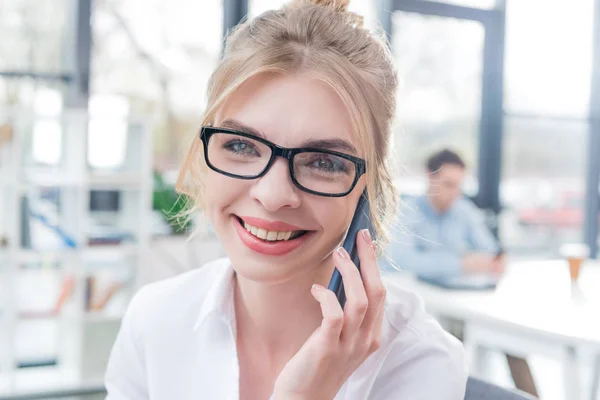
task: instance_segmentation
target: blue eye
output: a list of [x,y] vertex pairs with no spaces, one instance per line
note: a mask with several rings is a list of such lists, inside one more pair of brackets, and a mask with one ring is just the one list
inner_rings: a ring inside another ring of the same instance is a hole
[[260,156],[260,154],[257,150],[253,143],[244,140],[238,139],[234,139],[222,145],[224,149],[236,154],[245,155],[256,156]]
[[318,169],[320,171],[330,173],[345,173],[349,171],[345,163],[340,158],[333,156],[323,154],[319,156],[319,158],[310,163],[310,167]]

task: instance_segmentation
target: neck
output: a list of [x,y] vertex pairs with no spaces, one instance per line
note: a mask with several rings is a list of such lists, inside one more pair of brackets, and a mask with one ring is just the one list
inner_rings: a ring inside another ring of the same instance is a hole
[[236,322],[238,342],[242,341],[258,351],[263,351],[265,355],[281,354],[288,357],[295,353],[321,323],[322,316],[319,304],[311,294],[311,287],[315,282],[326,287],[333,270],[333,263],[330,256],[321,264],[289,281],[273,284],[251,281],[236,274],[235,295]]
[[436,201],[436,197],[434,193],[433,194],[431,189],[429,189],[427,193],[427,197],[430,204],[433,208],[436,213],[438,214],[442,214],[446,212],[447,210],[440,206]]

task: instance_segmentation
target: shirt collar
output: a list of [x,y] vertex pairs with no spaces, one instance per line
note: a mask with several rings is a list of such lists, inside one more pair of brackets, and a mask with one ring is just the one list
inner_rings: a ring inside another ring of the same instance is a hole
[[460,200],[461,199],[456,199],[449,209],[444,212],[440,213],[434,206],[432,202],[429,193],[419,197],[421,208],[426,215],[430,217],[442,217],[453,214]]
[[207,293],[201,308],[196,322],[193,328],[194,332],[200,327],[209,315],[214,314],[223,319],[230,324],[234,324],[234,304],[233,300],[234,278],[234,271],[228,258],[227,261],[221,268],[217,268],[217,275],[213,284]]
[[418,202],[422,210],[426,215],[430,217],[437,216],[439,215],[436,210],[431,201],[430,196],[429,194],[424,194],[426,195],[423,195],[418,198]]

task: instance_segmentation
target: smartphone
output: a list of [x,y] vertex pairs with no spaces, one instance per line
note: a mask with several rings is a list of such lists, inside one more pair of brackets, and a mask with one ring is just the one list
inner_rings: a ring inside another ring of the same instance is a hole
[[494,259],[498,260],[500,258],[503,256],[504,256],[504,249],[501,247],[499,247],[499,248],[495,255]]
[[[356,244],[358,232],[364,229],[369,229],[372,236],[374,232],[370,216],[370,205],[365,191],[359,199],[354,215],[347,232],[343,243],[343,247],[349,254],[351,259],[360,271],[360,261],[358,256],[358,252]],[[336,295],[343,310],[346,300],[342,277],[337,268],[335,268],[329,283],[328,289],[333,291]]]

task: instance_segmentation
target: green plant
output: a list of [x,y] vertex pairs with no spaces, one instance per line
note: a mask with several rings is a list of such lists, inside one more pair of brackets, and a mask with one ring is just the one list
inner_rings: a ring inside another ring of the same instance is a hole
[[166,184],[158,171],[153,171],[153,210],[161,212],[165,221],[171,228],[172,233],[177,234],[183,234],[189,232],[192,227],[192,221],[182,214],[186,208],[186,203],[185,198],[178,194],[173,186]]

